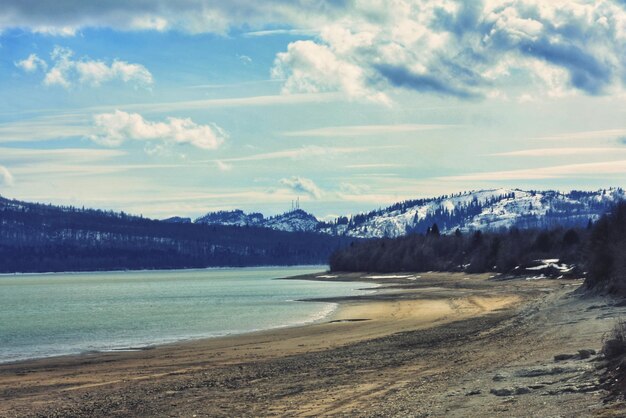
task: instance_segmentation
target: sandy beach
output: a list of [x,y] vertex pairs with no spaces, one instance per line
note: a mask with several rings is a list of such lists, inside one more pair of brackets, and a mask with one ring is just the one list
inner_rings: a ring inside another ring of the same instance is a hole
[[[332,316],[314,324],[234,336],[177,343],[142,350],[60,357],[0,365],[0,417],[40,416],[147,416],[313,416],[328,415],[351,416],[619,416],[624,405],[603,403],[604,392],[597,383],[602,372],[597,354],[604,334],[613,326],[616,317],[626,314],[626,308],[601,298],[581,297],[575,294],[581,280],[491,280],[489,276],[443,273],[383,275],[350,274],[334,277],[320,273],[304,279],[371,282],[379,285],[375,293],[334,300],[339,306]],[[569,359],[555,361],[555,355],[574,353]],[[579,356],[579,350],[590,350]]]

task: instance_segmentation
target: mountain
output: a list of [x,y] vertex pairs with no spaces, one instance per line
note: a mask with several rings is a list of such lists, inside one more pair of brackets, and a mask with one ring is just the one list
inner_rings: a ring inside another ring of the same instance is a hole
[[387,208],[340,219],[332,225],[319,228],[322,232],[361,238],[396,237],[412,233],[423,233],[436,222],[442,233],[450,233],[458,229],[462,231],[483,230],[494,230],[513,227],[524,228],[541,228],[559,226],[584,226],[591,220],[596,220],[617,202],[626,198],[622,188],[606,189],[592,192],[576,191],[565,193],[554,191],[529,191],[503,188],[468,192],[428,199],[411,200],[395,204]]
[[263,227],[284,231],[294,232],[297,231],[303,231],[312,232],[317,230],[321,224],[314,216],[301,209],[297,209],[267,219],[262,224]]
[[215,225],[248,226],[261,226],[264,220],[264,216],[260,213],[245,214],[242,210],[234,210],[232,211],[225,211],[211,212],[201,217],[197,218],[194,222],[200,224]]
[[260,214],[247,215],[241,211],[210,213],[195,221],[208,224],[237,225],[254,225],[284,231],[315,231],[329,235],[365,238],[399,237],[412,233],[425,233],[435,222],[443,233],[451,233],[458,228],[462,231],[483,230],[494,230],[511,227],[532,228],[584,226],[591,220],[596,220],[614,204],[626,197],[623,188],[604,189],[596,191],[573,191],[566,193],[555,191],[529,191],[502,188],[467,192],[433,198],[412,200],[397,203],[386,208],[356,215],[340,217],[329,223],[320,222],[312,215],[300,209],[293,210],[267,219]]
[[[0,272],[92,271],[97,270],[197,268],[223,266],[240,266],[325,264],[332,252],[351,243],[355,239],[309,232],[289,232],[255,226],[211,225],[174,220],[161,221],[110,211],[57,206],[11,200],[0,197]],[[284,219],[284,225],[296,220]]]
[[191,223],[191,218],[175,216],[165,219],[163,219],[162,222],[171,223],[185,223],[183,224]]
[[295,209],[273,217],[265,218],[261,213],[253,213],[247,214],[240,210],[212,212],[196,219],[195,223],[211,225],[257,226],[281,231],[294,232],[314,232],[318,230],[322,224],[312,215],[301,209]]
[[57,206],[11,200],[0,197],[0,272],[106,270],[125,269],[184,268],[194,267],[310,264],[324,264],[334,250],[342,248],[361,238],[398,237],[413,233],[424,233],[436,223],[443,234],[456,231],[494,230],[516,226],[522,229],[535,228],[585,226],[589,221],[597,219],[625,197],[624,190],[618,188],[587,192],[525,191],[517,189],[497,189],[463,193],[435,198],[404,201],[386,208],[347,217],[341,217],[330,223],[321,222],[312,215],[299,208],[268,218],[259,213],[246,214],[240,210],[209,213],[190,224],[188,219],[176,217],[161,221],[110,211]]

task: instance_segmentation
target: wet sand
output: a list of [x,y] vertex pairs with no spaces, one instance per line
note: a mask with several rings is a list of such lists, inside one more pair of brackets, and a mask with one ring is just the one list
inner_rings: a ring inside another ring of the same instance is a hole
[[376,275],[350,274],[337,277],[311,276],[307,279],[365,281],[380,284],[375,294],[332,300],[340,305],[336,313],[320,323],[235,336],[171,344],[145,350],[60,357],[0,365],[0,416],[308,416],[331,415],[356,416],[392,415],[397,416],[581,416],[599,414],[611,415],[622,406],[602,404],[603,392],[597,385],[599,374],[597,356],[555,363],[554,355],[585,349],[599,350],[603,333],[610,329],[616,316],[626,313],[626,309],[600,298],[582,298],[572,294],[581,281],[537,280],[493,281],[486,275],[434,273],[417,275]]

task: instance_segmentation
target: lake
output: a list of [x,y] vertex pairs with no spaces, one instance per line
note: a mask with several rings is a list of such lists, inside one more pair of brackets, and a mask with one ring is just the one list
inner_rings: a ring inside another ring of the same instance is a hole
[[124,350],[184,340],[221,336],[308,323],[321,320],[333,311],[335,305],[330,303],[302,302],[297,299],[333,297],[363,294],[371,284],[318,282],[301,280],[273,280],[278,278],[324,271],[326,266],[236,268],[196,270],[41,274],[7,275],[0,276],[0,363],[26,359],[98,351]]

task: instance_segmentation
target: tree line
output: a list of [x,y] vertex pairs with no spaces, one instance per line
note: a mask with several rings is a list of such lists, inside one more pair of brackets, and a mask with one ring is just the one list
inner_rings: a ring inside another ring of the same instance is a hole
[[546,230],[512,228],[506,231],[461,233],[458,228],[454,234],[440,235],[438,224],[434,224],[425,234],[414,234],[392,239],[378,239],[355,243],[334,253],[330,258],[330,268],[334,271],[418,272],[433,271],[467,272],[471,273],[492,272],[505,273],[514,271],[517,267],[531,264],[539,259],[558,259],[565,263],[575,263],[580,259],[584,249],[583,243],[587,241],[591,231],[586,228],[557,228]]
[[588,221],[587,227],[581,228],[520,229],[516,227],[496,232],[480,232],[463,233],[459,230],[452,234],[441,235],[437,224],[432,225],[424,234],[414,234],[392,239],[376,239],[354,243],[333,253],[329,262],[331,271],[387,272],[413,272],[440,271],[478,273],[490,272],[508,274],[524,271],[519,267],[537,264],[537,260],[556,259],[561,263],[575,266],[573,273],[579,277],[585,277],[584,289],[600,292],[626,296],[626,202],[620,202],[613,207],[595,223]]
[[195,268],[230,266],[325,264],[333,251],[346,245],[351,241],[347,238],[311,233],[278,231],[266,228],[164,222],[116,212],[28,203],[0,198],[0,272],[90,271],[95,270]]

